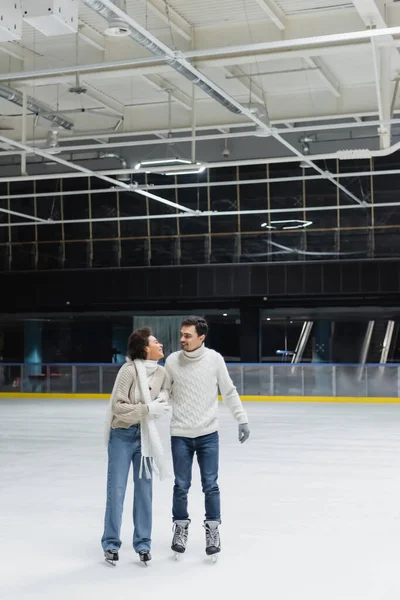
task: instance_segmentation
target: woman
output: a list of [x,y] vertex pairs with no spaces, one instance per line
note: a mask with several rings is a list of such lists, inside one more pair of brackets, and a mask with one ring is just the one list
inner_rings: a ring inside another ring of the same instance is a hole
[[150,553],[152,521],[152,473],[156,472],[162,480],[167,475],[163,460],[163,449],[154,420],[161,417],[169,411],[168,400],[169,396],[165,386],[167,376],[165,369],[156,363],[163,357],[163,347],[153,335],[149,326],[134,331],[128,340],[127,361],[118,372],[110,400],[106,428],[106,436],[108,447],[107,501],[106,505],[104,531],[101,541],[106,561],[114,565],[119,559],[118,551],[121,545],[120,535],[123,506],[131,461],[133,466],[134,492],[133,515],[134,526],[133,543],[134,550],[139,554],[140,560],[146,564],[152,558]]

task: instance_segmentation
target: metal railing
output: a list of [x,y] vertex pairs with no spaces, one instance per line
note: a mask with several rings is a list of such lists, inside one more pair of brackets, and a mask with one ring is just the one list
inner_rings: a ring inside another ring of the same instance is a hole
[[[253,364],[229,363],[228,370],[241,396],[295,396],[400,397],[400,365],[390,364],[349,365],[345,364],[332,365],[317,363],[293,365],[288,363],[262,364]],[[26,393],[81,394],[110,394],[120,364],[40,364],[0,363],[0,393],[12,394],[18,392]]]

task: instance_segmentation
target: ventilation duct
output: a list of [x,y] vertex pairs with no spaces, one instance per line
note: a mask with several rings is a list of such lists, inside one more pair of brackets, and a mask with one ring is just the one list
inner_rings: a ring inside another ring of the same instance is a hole
[[[122,169],[126,170],[127,169],[128,169],[127,163],[125,159],[119,155],[115,153],[103,153],[98,157],[101,159],[115,159],[120,161]],[[124,181],[129,182],[131,181],[131,175],[128,173],[123,174],[123,173],[117,175],[117,179],[120,181]]]
[[[50,107],[28,96],[27,99],[27,109],[33,113],[51,122],[55,125],[67,130],[73,130],[74,124],[61,114],[53,111]],[[23,106],[23,94],[19,91],[0,84],[0,98],[3,98],[21,107]]]
[[[129,24],[124,25],[129,28],[130,32],[129,36],[135,41],[152,53],[153,55],[161,57],[166,63],[212,98],[218,102],[227,109],[236,114],[242,114],[240,109],[200,79],[177,60],[171,57],[167,56],[163,49],[154,41],[149,39],[145,35],[138,31]],[[101,0],[82,0],[85,4],[106,19],[109,24],[113,23],[116,18],[114,12],[104,5]]]

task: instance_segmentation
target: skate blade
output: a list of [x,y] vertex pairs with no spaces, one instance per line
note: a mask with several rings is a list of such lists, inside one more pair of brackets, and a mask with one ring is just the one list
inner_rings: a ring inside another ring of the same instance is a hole
[[184,553],[173,552],[173,558],[175,562],[179,562],[183,560],[183,557]]
[[110,565],[115,567],[116,565],[116,561],[114,561],[110,559],[105,558],[105,562]]
[[211,559],[212,564],[216,564],[217,563],[219,559],[219,555],[217,554],[215,554],[210,557]]

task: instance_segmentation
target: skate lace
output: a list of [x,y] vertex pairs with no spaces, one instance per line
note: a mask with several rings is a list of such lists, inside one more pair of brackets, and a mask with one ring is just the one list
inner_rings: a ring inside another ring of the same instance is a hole
[[187,528],[183,526],[176,524],[174,526],[174,544],[177,545],[184,546],[186,545],[187,537],[188,537]]
[[211,527],[206,527],[206,542],[207,546],[212,546],[219,547],[219,532],[217,528],[213,529],[209,528]]

